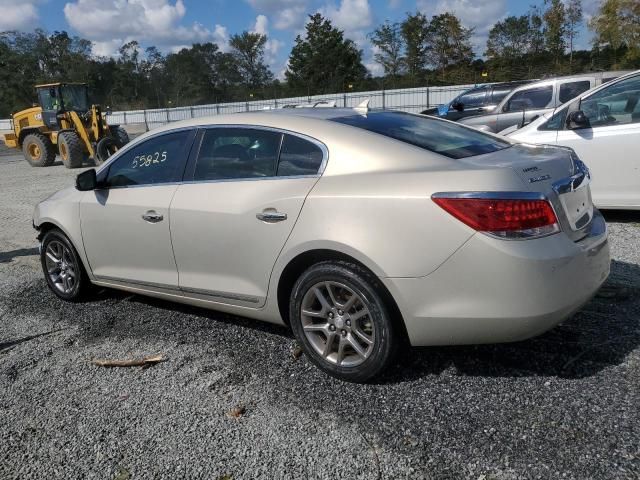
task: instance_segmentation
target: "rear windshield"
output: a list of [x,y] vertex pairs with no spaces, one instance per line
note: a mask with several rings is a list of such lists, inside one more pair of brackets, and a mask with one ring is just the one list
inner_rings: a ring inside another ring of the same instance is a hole
[[333,118],[333,121],[356,127],[373,132],[452,158],[457,159],[494,152],[508,147],[512,144],[507,142],[477,131],[452,123],[430,118],[398,112],[377,112],[364,115],[357,115]]

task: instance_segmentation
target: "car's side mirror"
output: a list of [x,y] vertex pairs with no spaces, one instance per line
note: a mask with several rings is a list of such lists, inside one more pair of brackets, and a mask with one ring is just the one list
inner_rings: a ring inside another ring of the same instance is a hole
[[451,104],[451,106],[452,108],[457,111],[460,112],[464,111],[464,104],[460,102],[455,102]]
[[575,110],[577,111],[570,112],[567,117],[566,124],[567,128],[571,130],[571,129],[575,129],[588,128],[590,125],[589,121],[587,117],[582,110]]
[[97,180],[96,171],[95,169],[90,169],[77,175],[76,180],[76,186],[77,190],[82,191],[88,191],[95,190],[98,184]]

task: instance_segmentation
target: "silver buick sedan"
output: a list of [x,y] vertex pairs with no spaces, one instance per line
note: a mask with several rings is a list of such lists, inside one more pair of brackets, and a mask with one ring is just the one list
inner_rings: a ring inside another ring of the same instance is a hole
[[380,373],[403,342],[413,345],[450,345],[517,341],[542,333],[568,317],[592,297],[608,275],[610,263],[606,224],[591,202],[589,171],[570,148],[528,146],[440,119],[404,113],[362,109],[308,108],[225,115],[177,123],[149,132],[124,147],[98,169],[80,173],[75,186],[54,194],[36,207],[33,221],[41,242],[41,261],[47,284],[60,299],[79,302],[93,285],[120,289],[290,326],[309,359],[325,372],[346,380],[363,382]]

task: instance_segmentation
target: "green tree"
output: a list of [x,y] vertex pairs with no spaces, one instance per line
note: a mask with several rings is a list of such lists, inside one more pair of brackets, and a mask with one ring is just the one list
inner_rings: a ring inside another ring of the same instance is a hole
[[602,4],[598,13],[590,21],[589,26],[594,32],[594,46],[599,48],[607,46],[611,48],[613,56],[613,64],[617,66],[616,52],[622,47],[626,47],[627,51],[623,60],[623,66],[636,67],[640,64],[640,3],[636,0],[605,0]]
[[369,36],[371,42],[378,50],[374,55],[374,60],[384,68],[385,75],[395,78],[402,73],[405,65],[405,59],[403,55],[404,43],[399,23],[391,23],[387,21],[372,32]]
[[409,75],[415,79],[423,73],[426,67],[428,46],[427,45],[427,39],[429,35],[429,21],[426,16],[421,13],[417,12],[414,14],[408,14],[405,20],[401,23],[400,32],[406,46],[405,62],[408,70]]
[[529,19],[528,15],[524,15],[519,17],[511,16],[506,18],[502,21],[496,23],[489,32],[487,43],[487,47],[485,55],[490,58],[502,57],[511,59],[525,55],[529,52],[531,41]]
[[556,66],[558,66],[561,58],[564,54],[566,47],[566,42],[565,38],[566,32],[566,14],[564,4],[561,0],[545,0],[546,9],[544,12],[543,17],[545,24],[544,28],[545,46],[553,57]]
[[265,45],[267,41],[267,36],[263,34],[255,33],[245,31],[240,34],[236,34],[231,36],[229,43],[240,74],[245,85],[251,89],[261,88],[273,79],[273,75],[265,63],[264,56]]
[[433,16],[428,28],[427,47],[427,56],[430,64],[440,71],[443,81],[445,78],[445,71],[448,66],[470,64],[474,57],[473,50],[470,40],[473,30],[472,28],[465,28],[457,17],[449,12],[444,14]]
[[578,33],[578,29],[583,19],[582,4],[581,0],[568,0],[565,10],[566,16],[566,24],[565,28],[569,41],[570,58],[569,63],[571,69],[573,62],[574,40]]
[[297,36],[289,58],[288,68],[285,73],[285,77],[292,88],[309,93],[325,93],[331,91],[343,91],[348,84],[356,83],[363,80],[366,75],[366,69],[362,63],[362,53],[350,39],[345,39],[342,31],[334,27],[329,20],[324,18],[321,14],[317,13],[309,16],[304,38]]

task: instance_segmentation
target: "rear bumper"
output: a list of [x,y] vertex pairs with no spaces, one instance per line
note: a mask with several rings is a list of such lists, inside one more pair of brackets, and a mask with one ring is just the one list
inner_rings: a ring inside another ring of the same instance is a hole
[[610,267],[608,236],[606,225],[600,213],[596,211],[587,237],[574,243],[564,233],[534,240],[506,241],[493,238],[477,233],[432,274],[419,278],[389,278],[381,279],[395,298],[401,311],[412,345],[443,345],[511,342],[525,339],[540,334],[556,325],[571,315],[589,301],[608,276]]

